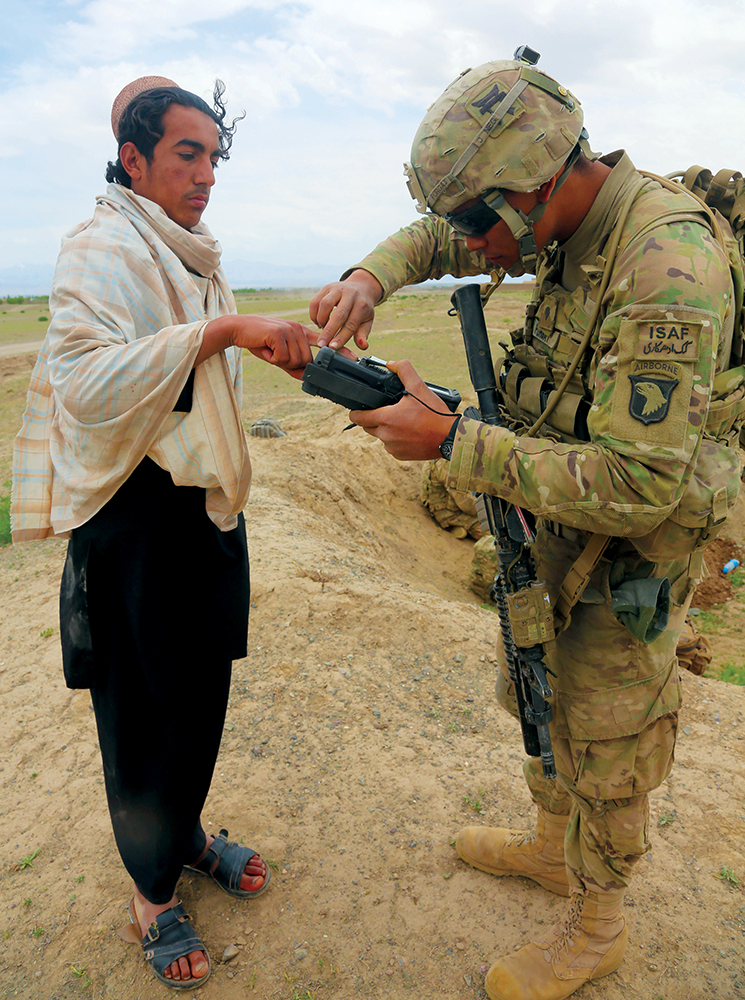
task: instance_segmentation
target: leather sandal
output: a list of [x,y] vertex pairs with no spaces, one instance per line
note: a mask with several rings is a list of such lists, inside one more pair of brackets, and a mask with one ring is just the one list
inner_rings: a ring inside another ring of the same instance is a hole
[[265,892],[271,882],[271,868],[267,865],[263,885],[255,890],[244,890],[239,886],[246,866],[251,858],[260,856],[254,851],[237,843],[228,841],[228,830],[222,829],[200,859],[191,865],[185,865],[184,869],[198,873],[210,875],[220,887],[229,894],[239,898],[255,898]]
[[[146,960],[156,978],[166,986],[180,990],[187,990],[201,986],[208,980],[211,973],[211,961],[203,942],[189,924],[190,918],[180,903],[163,912],[150,925],[144,935],[137,919],[133,899],[128,908],[130,924],[119,930],[119,936],[124,940],[140,943]],[[207,963],[207,970],[204,975],[186,980],[176,980],[165,976],[164,972],[172,963],[194,951],[200,951],[204,953]]]

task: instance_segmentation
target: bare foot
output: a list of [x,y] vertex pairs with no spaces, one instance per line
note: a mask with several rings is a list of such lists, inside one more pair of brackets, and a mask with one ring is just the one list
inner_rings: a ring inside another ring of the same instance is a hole
[[[258,855],[254,855],[247,864],[241,877],[240,888],[245,891],[256,892],[262,888],[267,877],[268,869],[266,864]],[[215,838],[211,834],[206,834],[206,844],[204,850],[195,864],[202,860]]]
[[[172,963],[163,973],[164,977],[178,981],[187,981],[191,979],[199,979],[206,975],[209,967],[206,955],[203,951],[198,950],[181,957]],[[143,937],[150,924],[157,920],[158,916],[168,910],[178,902],[175,895],[168,903],[160,905],[149,903],[135,886],[134,903],[134,915],[140,927]]]

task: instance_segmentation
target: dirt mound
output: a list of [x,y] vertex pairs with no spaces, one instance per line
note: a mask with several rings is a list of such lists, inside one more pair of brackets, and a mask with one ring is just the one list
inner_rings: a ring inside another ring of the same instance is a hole
[[705,554],[705,560],[709,576],[703,580],[696,590],[692,600],[692,607],[702,610],[708,610],[733,598],[735,594],[735,588],[732,583],[733,577],[732,573],[723,574],[723,569],[733,558],[742,564],[743,556],[743,551],[740,545],[727,538],[719,537],[712,542],[708,547]]
[[[360,431],[343,432],[344,413],[316,403],[284,422],[287,438],[249,440],[256,478],[247,512],[253,584],[250,656],[236,664],[223,745],[204,817],[262,852],[275,866],[272,890],[255,903],[238,903],[204,880],[185,874],[179,890],[214,960],[210,984],[190,995],[232,1000],[434,996],[445,999],[482,997],[484,968],[557,918],[565,904],[528,881],[495,879],[459,863],[451,844],[458,828],[475,823],[529,825],[533,815],[521,772],[523,755],[518,728],[493,701],[496,619],[466,588],[473,544],[442,531],[418,502],[420,466],[397,464]],[[133,946],[120,942],[114,930],[125,921],[129,887],[111,838],[89,695],[64,689],[61,673],[56,606],[64,543],[55,541],[0,551],[0,690],[4,704],[0,736],[0,903],[4,922],[0,966],[0,998],[58,1000],[83,996],[149,1000],[161,992]],[[626,902],[632,942],[621,970],[590,990],[608,1000],[699,1000],[745,996],[742,950],[745,899],[735,880],[745,878],[745,690],[687,674],[676,770],[652,800],[651,844]],[[199,691],[194,692],[194,715],[183,720],[184,740],[199,724]],[[227,964],[219,959],[232,943],[239,955]],[[151,734],[150,753],[157,754],[157,734]]]

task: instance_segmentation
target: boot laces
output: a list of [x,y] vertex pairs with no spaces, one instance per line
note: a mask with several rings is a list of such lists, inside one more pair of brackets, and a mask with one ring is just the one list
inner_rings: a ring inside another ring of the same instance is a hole
[[581,928],[582,921],[584,897],[578,894],[573,894],[568,909],[551,932],[551,940],[546,942],[545,950],[550,954],[552,959],[557,958],[563,952],[568,952]]
[[508,839],[506,846],[519,848],[520,847],[535,843],[537,836],[537,831],[535,830],[523,831],[515,831]]

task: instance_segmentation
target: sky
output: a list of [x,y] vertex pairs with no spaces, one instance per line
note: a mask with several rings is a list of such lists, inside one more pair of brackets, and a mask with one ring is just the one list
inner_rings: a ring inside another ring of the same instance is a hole
[[230,160],[222,166],[204,219],[223,245],[224,262],[260,262],[281,267],[327,269],[330,279],[416,215],[402,172],[413,136],[428,106],[462,70],[493,59],[511,58],[516,46],[526,43],[541,53],[540,67],[569,88],[582,103],[592,148],[605,153],[624,146],[638,167],[666,173],[695,164],[745,170],[745,0],[479,0],[310,0],[304,4],[271,0],[59,0],[5,0],[0,45],[0,181],[5,200],[0,220],[0,270],[53,266],[63,233],[92,214],[95,196],[105,191],[104,169],[117,152],[110,126],[110,106],[121,88],[139,75],[162,74],[208,99],[216,77],[226,82],[229,113],[246,115],[238,127]]

